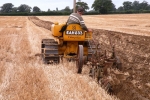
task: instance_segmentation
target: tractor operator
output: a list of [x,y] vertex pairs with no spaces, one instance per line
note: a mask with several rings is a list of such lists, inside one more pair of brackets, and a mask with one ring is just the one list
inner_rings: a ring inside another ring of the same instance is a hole
[[87,28],[82,17],[82,15],[84,11],[85,10],[81,7],[78,7],[77,12],[78,13],[72,13],[69,17],[68,22],[67,20],[67,25],[72,24],[79,24],[83,30],[88,31],[89,32],[93,30]]

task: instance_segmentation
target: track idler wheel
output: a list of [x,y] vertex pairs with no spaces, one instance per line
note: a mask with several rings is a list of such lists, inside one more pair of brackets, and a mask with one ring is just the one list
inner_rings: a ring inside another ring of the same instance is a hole
[[78,72],[76,73],[81,73],[82,72],[83,62],[83,45],[79,45],[78,48],[77,54],[77,58],[76,65],[78,69]]

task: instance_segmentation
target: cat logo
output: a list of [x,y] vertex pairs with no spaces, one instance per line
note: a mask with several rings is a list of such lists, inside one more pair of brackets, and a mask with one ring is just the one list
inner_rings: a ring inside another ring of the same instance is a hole
[[83,35],[83,31],[79,30],[81,31],[78,30],[74,31],[70,30],[72,31],[68,30],[66,31],[66,35]]

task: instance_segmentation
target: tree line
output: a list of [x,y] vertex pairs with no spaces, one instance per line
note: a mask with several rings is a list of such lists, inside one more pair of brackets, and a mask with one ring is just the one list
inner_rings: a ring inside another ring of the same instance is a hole
[[123,2],[123,6],[118,7],[117,11],[120,12],[138,12],[136,13],[141,12],[141,13],[144,12],[149,12],[150,14],[150,4],[148,4],[148,2],[144,0],[144,1],[140,3],[139,1],[135,1],[133,2],[127,1]]
[[[101,14],[118,13],[142,13],[146,12],[150,13],[150,4],[148,4],[148,2],[144,0],[144,1],[140,3],[140,2],[135,0],[134,2],[128,1],[124,1],[120,7],[116,8],[114,2],[113,4],[112,0],[94,0],[94,1],[91,8],[93,9],[89,11],[89,7],[87,3],[80,0],[77,1],[79,2],[76,2],[76,8],[79,8],[77,7],[82,6],[85,10],[85,14]],[[71,13],[74,10],[69,8],[71,7],[67,6],[63,9],[59,10],[58,9],[57,7],[56,10],[51,11],[49,8],[47,11],[42,11],[38,6],[34,6],[33,8],[28,5],[24,4],[22,4],[18,7],[13,7],[15,6],[11,3],[4,3],[0,8],[0,15],[31,15],[67,15]]]

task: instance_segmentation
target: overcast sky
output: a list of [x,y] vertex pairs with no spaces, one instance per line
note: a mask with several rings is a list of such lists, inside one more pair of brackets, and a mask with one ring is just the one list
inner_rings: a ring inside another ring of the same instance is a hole
[[[11,3],[15,6],[13,7],[17,7],[21,5],[22,4],[26,4],[33,8],[34,6],[38,6],[42,11],[47,11],[48,9],[52,10],[56,10],[57,7],[59,11],[60,10],[63,9],[67,6],[69,6],[71,10],[73,7],[73,0],[0,0],[0,6],[1,6],[6,3]],[[122,3],[125,1],[132,1],[130,2],[136,1],[134,0],[112,0],[112,1],[116,6],[117,9],[119,6],[122,6]],[[90,9],[91,9],[91,7],[93,3],[95,0],[80,0],[87,3]],[[137,0],[138,1],[139,1],[140,3],[144,1],[142,0]],[[150,5],[150,0],[144,0],[147,1]],[[77,1],[79,0],[75,0]]]

